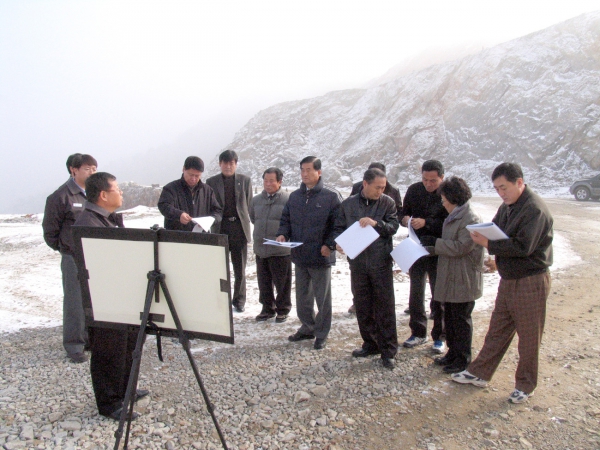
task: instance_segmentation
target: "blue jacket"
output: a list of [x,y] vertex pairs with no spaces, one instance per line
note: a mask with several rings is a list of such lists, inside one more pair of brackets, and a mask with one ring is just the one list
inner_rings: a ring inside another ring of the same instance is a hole
[[[333,238],[334,224],[338,208],[341,203],[341,195],[336,191],[324,185],[321,178],[313,189],[308,189],[303,182],[299,189],[291,193],[288,201],[283,210],[277,235],[283,235],[287,240],[295,242],[302,242],[303,245],[293,248],[291,254],[294,264],[306,267],[327,267],[335,264],[335,243]],[[331,254],[328,258],[321,255],[321,248],[324,244],[331,249]]]

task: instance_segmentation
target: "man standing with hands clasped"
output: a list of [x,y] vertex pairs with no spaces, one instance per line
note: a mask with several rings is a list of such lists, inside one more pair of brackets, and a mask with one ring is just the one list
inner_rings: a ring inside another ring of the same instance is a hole
[[[302,325],[296,333],[287,338],[292,342],[314,339],[314,349],[319,350],[325,347],[328,334],[331,328],[332,310],[331,285],[331,267],[335,262],[335,243],[333,239],[334,220],[342,198],[339,193],[324,185],[321,176],[321,160],[314,156],[307,156],[300,163],[302,183],[299,189],[291,193],[288,201],[283,211],[276,240],[280,242],[290,241],[303,243],[291,251],[292,261],[295,265],[296,285],[296,303],[297,313]],[[316,315],[313,307],[316,301],[318,311]]]
[[[393,260],[390,254],[393,247],[392,239],[399,227],[396,204],[393,199],[383,193],[386,187],[386,175],[382,170],[373,168],[366,171],[363,178],[363,186],[359,193],[350,197],[342,202],[335,222],[334,237],[338,236],[356,222],[362,227],[371,226],[380,236],[354,259],[348,258],[351,272],[351,283],[358,324],[363,343],[362,348],[352,351],[352,357],[364,357],[381,353],[381,361],[385,368],[394,369],[394,360],[398,346],[397,337],[393,280]],[[338,244],[338,250],[344,251]]]
[[492,179],[494,187],[503,202],[492,220],[509,238],[491,241],[477,232],[470,233],[474,242],[488,249],[489,255],[495,255],[497,268],[501,278],[496,299],[484,345],[476,358],[465,371],[452,375],[453,380],[460,383],[484,387],[494,374],[516,333],[519,338],[518,348],[519,358],[515,378],[515,389],[507,400],[512,403],[522,403],[532,396],[537,385],[538,377],[539,353],[545,321],[546,303],[550,290],[551,282],[549,268],[552,264],[553,219],[544,201],[525,184],[520,166],[513,163],[502,163],[493,170]]
[[219,156],[219,164],[221,173],[207,179],[206,183],[213,189],[217,202],[223,207],[223,216],[222,221],[216,221],[212,228],[213,232],[227,235],[232,264],[235,278],[232,305],[236,313],[245,311],[246,295],[246,280],[245,276],[248,242],[252,240],[249,213],[250,204],[253,197],[251,180],[248,176],[237,173],[238,154],[232,150],[225,150]]

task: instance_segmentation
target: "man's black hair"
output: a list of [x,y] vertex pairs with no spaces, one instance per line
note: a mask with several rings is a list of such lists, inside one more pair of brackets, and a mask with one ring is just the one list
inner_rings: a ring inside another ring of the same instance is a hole
[[98,165],[96,159],[92,156],[88,154],[82,154],[78,157],[73,158],[72,164],[71,167],[74,168],[78,169],[83,165],[95,166],[97,167]]
[[74,160],[77,158],[81,157],[83,155],[80,153],[74,153],[69,156],[66,161],[66,165],[69,175],[72,175],[71,169],[74,165]]
[[275,174],[278,182],[282,182],[283,177],[283,173],[282,170],[276,167],[269,167],[269,168],[265,170],[262,176],[263,180],[264,179],[266,174]]
[[380,170],[386,173],[386,166],[382,163],[378,162],[374,162],[369,165],[368,169],[372,169],[375,168]]
[[190,156],[188,157],[187,157],[184,163],[184,170],[192,169],[196,170],[200,172],[204,172],[204,164],[202,159],[196,156]]
[[115,181],[116,177],[109,173],[105,172],[96,172],[88,177],[85,182],[86,190],[86,200],[92,203],[97,204],[101,192],[110,190],[111,186],[110,182]]
[[452,176],[441,183],[437,190],[437,193],[444,196],[450,204],[461,206],[464,205],[468,200],[472,198],[472,194],[470,189],[465,180],[456,176]]
[[523,173],[521,168],[518,164],[505,162],[497,166],[494,170],[491,177],[492,181],[496,179],[501,176],[505,176],[506,180],[512,183],[516,183],[517,179],[519,178],[523,179]]
[[229,162],[233,161],[238,162],[238,156],[236,152],[232,150],[224,150],[219,156],[219,163],[224,162]]
[[367,181],[367,184],[371,184],[376,178],[386,178],[386,176],[385,172],[380,169],[376,168],[371,168],[364,172],[363,181]]
[[300,168],[302,168],[302,165],[308,163],[312,163],[313,165],[314,170],[321,170],[321,160],[315,156],[308,156],[304,158],[303,158],[300,163]]
[[442,177],[444,174],[444,168],[441,162],[437,160],[428,160],[423,163],[421,172],[426,172],[435,171],[437,172],[439,177]]

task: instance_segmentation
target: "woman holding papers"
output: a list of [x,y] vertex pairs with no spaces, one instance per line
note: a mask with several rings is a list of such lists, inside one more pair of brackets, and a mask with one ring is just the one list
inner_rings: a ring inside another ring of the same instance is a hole
[[436,301],[444,303],[444,315],[447,344],[449,349],[445,356],[435,359],[436,364],[444,366],[444,373],[455,373],[465,370],[471,359],[472,325],[471,314],[474,308],[475,300],[481,297],[483,282],[482,272],[484,253],[483,247],[474,244],[466,225],[481,223],[479,216],[472,210],[469,200],[472,196],[470,189],[463,179],[456,177],[452,177],[442,182],[438,190],[442,199],[442,203],[449,214],[443,225],[442,238],[433,238],[428,242],[423,242],[429,252],[438,256],[437,276],[435,288]]

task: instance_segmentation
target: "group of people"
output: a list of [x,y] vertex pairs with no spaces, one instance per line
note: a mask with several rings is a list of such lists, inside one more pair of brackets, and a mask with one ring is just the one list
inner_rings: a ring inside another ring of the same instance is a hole
[[[465,227],[482,222],[469,201],[472,195],[467,183],[459,177],[444,178],[444,166],[436,159],[423,162],[421,181],[409,186],[403,202],[399,191],[388,183],[384,164],[373,162],[345,200],[339,192],[323,183],[321,160],[313,155],[300,160],[301,187],[289,194],[282,189],[283,172],[274,166],[263,171],[263,191],[254,197],[250,177],[237,173],[238,155],[228,149],[219,155],[220,173],[203,182],[204,162],[194,155],[185,160],[180,178],[164,186],[158,204],[166,229],[189,232],[194,228],[193,217],[212,216],[215,220],[210,232],[227,234],[234,275],[232,306],[235,312],[244,312],[246,299],[245,273],[248,243],[253,240],[261,309],[256,321],[286,322],[291,311],[292,267],[294,263],[296,312],[302,326],[287,339],[292,342],[314,339],[314,350],[325,348],[332,321],[331,269],[341,248],[335,239],[355,223],[375,230],[379,237],[349,263],[353,304],[363,345],[351,353],[356,358],[380,354],[383,367],[394,370],[398,345],[393,278],[392,240],[400,226],[411,226],[430,255],[418,259],[410,269],[409,320],[411,335],[402,344],[409,349],[427,343],[426,284],[430,281],[433,352],[444,355],[434,359],[455,382],[485,386],[495,372],[515,333],[519,334],[519,357],[515,388],[508,400],[516,403],[526,401],[537,385],[538,358],[550,285],[549,267],[552,263],[552,218],[544,202],[524,183],[522,170],[517,164],[504,163],[495,168],[491,180],[503,203],[493,220],[509,239],[491,241]],[[67,160],[70,179],[48,198],[43,223],[45,240],[51,248],[60,251],[64,293],[63,344],[72,362],[86,362],[85,349],[92,348],[92,381],[100,414],[116,419],[120,417],[136,337],[130,333],[102,330],[87,334],[72,248],[71,225],[123,227],[122,217],[114,212],[122,205],[122,194],[113,175],[96,171],[97,163],[90,155],[75,154]],[[471,362],[472,316],[475,300],[482,296],[484,248],[495,257],[501,280],[489,330],[477,358]],[[294,247],[265,244],[265,239],[302,244]],[[138,389],[136,399],[148,394],[147,390]]]

